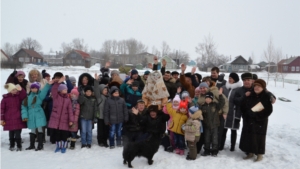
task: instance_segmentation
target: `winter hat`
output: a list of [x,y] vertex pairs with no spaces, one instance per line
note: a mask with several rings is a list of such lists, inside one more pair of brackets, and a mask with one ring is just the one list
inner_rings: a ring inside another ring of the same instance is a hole
[[39,90],[41,86],[40,83],[36,82],[34,82],[30,85],[30,89],[35,88],[37,88]]
[[4,85],[4,87],[8,92],[9,93],[14,89],[16,89],[16,85],[15,85],[12,83],[8,83]]
[[116,92],[119,92],[119,90],[116,86],[112,86],[110,90],[110,93],[111,95]]
[[208,92],[207,94],[206,92],[205,98],[209,98],[213,100],[214,95],[213,94],[212,92]]
[[201,81],[202,77],[200,74],[196,73],[195,74],[197,77],[199,81]]
[[15,77],[19,77],[17,76],[22,75],[25,77],[26,76],[24,72],[22,71],[17,71],[17,74],[16,72]]
[[70,82],[72,83],[76,83],[76,78],[72,76],[70,77],[69,78]]
[[176,71],[174,71],[170,74],[173,75],[178,75],[180,74]]
[[139,82],[137,81],[133,81],[135,82],[132,82],[131,86],[134,87],[138,87],[139,86]]
[[258,85],[261,86],[265,91],[266,87],[266,82],[262,79],[257,79],[256,81],[255,79],[254,86]]
[[150,73],[150,71],[148,70],[144,72],[144,75],[149,75]]
[[64,84],[60,84],[58,88],[58,92],[61,92],[63,90],[67,90],[68,89],[66,85]]
[[199,108],[195,106],[193,106],[189,108],[189,112],[192,114],[194,114],[197,110],[198,112]]
[[196,87],[195,90],[196,91],[200,91],[200,87]]
[[145,101],[141,99],[137,100],[137,103],[145,103]]
[[243,73],[241,76],[242,80],[249,79],[253,79],[253,75],[249,72],[245,72],[247,73]]
[[209,89],[209,87],[207,83],[206,82],[202,82],[201,84],[200,82],[199,88],[204,87],[208,89]]
[[79,94],[78,89],[77,87],[74,87],[71,91],[70,93],[76,95],[78,98]]
[[138,73],[138,71],[136,69],[132,69],[131,71],[131,75],[139,74]]
[[148,107],[148,111],[149,113],[153,111],[157,113],[158,111],[158,105],[151,105]]
[[258,78],[257,74],[252,74],[253,78],[253,80],[257,80]]
[[186,97],[189,97],[190,96],[188,92],[187,91],[183,91],[181,95],[181,97],[182,99]]
[[111,76],[115,74],[119,75],[119,71],[117,70],[112,70],[111,72]]
[[63,73],[59,72],[57,72],[52,76],[55,77],[59,78],[63,77]]
[[179,108],[180,109],[187,109],[188,107],[188,102],[184,101],[180,101]]
[[176,95],[173,100],[174,101],[172,102],[177,101],[179,104],[181,100],[179,96],[179,95]]
[[93,92],[93,88],[91,86],[87,85],[84,89],[84,92],[87,92],[89,89],[92,93]]
[[233,72],[231,73],[230,73],[229,77],[231,77],[235,82],[236,84],[239,80],[239,78],[238,74],[237,74]]
[[191,78],[191,73],[186,73],[184,74],[186,78],[187,77]]

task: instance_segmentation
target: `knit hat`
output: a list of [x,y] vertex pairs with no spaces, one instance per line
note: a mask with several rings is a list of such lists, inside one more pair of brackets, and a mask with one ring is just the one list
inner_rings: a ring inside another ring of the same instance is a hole
[[241,76],[242,80],[249,79],[253,79],[253,75],[249,72],[245,72],[247,73],[243,73]]
[[16,85],[15,85],[12,83],[8,83],[4,85],[4,87],[8,92],[9,93],[14,89],[16,89]]
[[55,77],[59,78],[63,77],[63,73],[59,72],[57,72],[52,76]]
[[150,73],[150,71],[148,70],[144,72],[144,75],[149,75]]
[[115,74],[119,75],[119,71],[117,70],[112,70],[111,73],[111,77],[114,73]]
[[214,95],[213,94],[212,92],[208,92],[207,94],[206,92],[205,98],[209,98],[213,100]]
[[195,106],[193,106],[189,108],[189,112],[192,114],[194,114],[197,110],[198,112],[199,108]]
[[208,89],[209,89],[209,87],[207,83],[206,82],[202,82],[201,84],[200,82],[199,88],[204,87]]
[[36,82],[34,82],[30,85],[30,89],[35,88],[37,88],[39,90],[41,86],[40,83]]
[[139,74],[138,73],[138,71],[136,69],[132,69],[131,71],[131,75]]
[[79,94],[78,89],[77,87],[74,87],[71,91],[70,93],[76,95],[78,98]]
[[179,96],[180,95],[176,95],[173,100],[173,102],[176,101],[178,101],[179,104],[181,100]]
[[151,105],[148,107],[148,111],[149,113],[153,111],[157,113],[158,111],[158,105]]
[[26,76],[24,72],[22,71],[17,71],[17,74],[16,72],[15,77],[19,77],[17,76],[22,75],[25,77]]
[[173,75],[178,75],[180,74],[176,71],[174,71],[170,74]]
[[92,93],[93,92],[93,88],[92,87],[88,85],[88,87],[87,85],[84,89],[84,92],[87,92],[89,89]]
[[61,92],[63,90],[67,90],[68,89],[66,85],[64,84],[60,84],[58,88],[58,92]]
[[117,86],[112,86],[110,90],[110,93],[111,95],[116,92],[119,92],[119,88],[115,87]]
[[257,79],[256,81],[255,79],[254,86],[258,85],[259,86],[261,86],[265,91],[266,87],[266,82],[262,79]]
[[189,97],[190,96],[188,92],[187,91],[183,91],[181,95],[181,97],[182,99],[186,97]]
[[44,77],[42,78],[49,77],[50,77],[50,74],[46,73],[45,73],[41,75]]
[[191,78],[191,73],[186,73],[184,74],[186,78],[187,77]]
[[257,80],[258,78],[257,74],[252,74],[253,78],[253,80]]
[[137,103],[145,103],[145,101],[141,99],[137,100]]
[[195,90],[196,91],[200,91],[200,87],[196,87]]
[[132,82],[131,86],[134,87],[138,87],[139,86],[139,82],[137,81],[133,81],[135,82]]
[[70,82],[72,83],[76,83],[76,78],[72,76],[70,77],[69,78]]
[[188,107],[188,102],[184,101],[180,101],[179,108],[180,109],[187,109]]
[[238,74],[237,74],[233,72],[231,73],[230,73],[229,77],[231,77],[235,82],[236,84],[239,80],[239,78]]

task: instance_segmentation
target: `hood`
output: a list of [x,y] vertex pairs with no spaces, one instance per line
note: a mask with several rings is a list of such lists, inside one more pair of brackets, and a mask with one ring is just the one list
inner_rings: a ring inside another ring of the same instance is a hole
[[99,88],[101,95],[102,93],[102,91],[106,88],[107,88],[109,87],[103,84],[101,84],[100,86],[99,84]]
[[231,84],[227,81],[226,84],[226,88],[229,89],[235,89],[243,86],[241,82],[239,82]]
[[119,77],[121,76],[116,76],[110,81],[112,82],[116,82],[120,84],[120,86],[123,82],[123,80]]
[[32,78],[31,77],[32,74],[36,72],[37,74],[38,72],[38,75],[37,82],[41,82],[41,81],[43,78],[41,72],[37,71],[39,70],[33,69],[29,72],[29,74],[28,78],[29,82],[32,82],[30,83],[34,82]]
[[176,79],[172,78],[171,77],[169,81],[172,83],[176,83]]
[[110,88],[114,86],[120,89],[121,84],[117,82],[112,82],[108,84],[109,89]]
[[193,119],[198,119],[203,120],[202,111],[201,110],[197,110],[194,114],[190,114],[190,117]]
[[94,86],[94,78],[88,73],[84,73],[80,75],[78,81],[78,86],[82,86],[82,82],[81,82],[84,76],[86,76],[88,79],[88,85],[90,86]]
[[119,90],[119,88],[115,86],[112,86],[110,90],[110,94],[112,95],[114,93],[111,93],[115,90]]
[[213,87],[210,87],[209,91],[211,91],[211,92],[215,90],[218,91],[218,88],[215,86],[211,86]]

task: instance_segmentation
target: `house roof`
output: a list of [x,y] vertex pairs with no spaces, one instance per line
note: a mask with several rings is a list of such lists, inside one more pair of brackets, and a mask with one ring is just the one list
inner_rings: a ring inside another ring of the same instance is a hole
[[1,53],[5,56],[8,58],[6,59],[9,59],[8,55],[1,49]]
[[16,55],[21,51],[23,51],[29,55],[29,56],[40,59],[43,59],[43,57],[38,53],[36,51],[23,48],[21,48],[15,55],[14,53],[14,57]]
[[90,55],[87,53],[80,50],[75,50],[74,48],[74,51],[82,56],[82,58],[86,59],[84,58],[90,58]]
[[243,59],[247,64],[248,62],[245,58],[240,55],[236,57],[234,57],[236,58],[232,60],[227,62],[227,63],[231,64],[235,62],[235,61],[240,58]]
[[284,59],[279,62],[278,64],[287,64],[287,65],[291,63],[296,59],[299,57],[300,57],[300,56],[296,57],[292,57],[288,59]]
[[158,59],[159,63],[162,59],[168,58],[172,61],[170,62],[176,63],[172,58],[168,56],[165,56],[160,59]]

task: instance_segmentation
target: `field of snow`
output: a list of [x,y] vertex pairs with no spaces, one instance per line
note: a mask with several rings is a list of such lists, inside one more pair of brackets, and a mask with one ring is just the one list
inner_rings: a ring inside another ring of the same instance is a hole
[[[300,169],[300,125],[299,121],[300,117],[300,105],[299,96],[298,85],[285,83],[285,88],[282,88],[282,83],[278,83],[276,88],[273,81],[270,81],[267,87],[269,91],[273,92],[278,97],[284,97],[289,99],[293,102],[284,102],[277,100],[273,108],[273,112],[270,117],[266,145],[266,153],[262,162],[255,163],[251,160],[243,160],[244,153],[238,149],[239,143],[239,138],[241,130],[238,131],[238,135],[236,151],[232,152],[229,151],[230,141],[229,142],[230,134],[228,131],[225,149],[218,154],[218,157],[199,157],[194,161],[186,161],[185,156],[181,156],[171,153],[164,152],[162,146],[153,159],[155,164],[148,166],[146,158],[135,158],[132,164],[135,168],[154,169],[175,168],[173,169],[182,168],[196,169],[201,168],[216,168],[220,169],[225,168],[268,168],[272,169],[277,168]],[[102,148],[97,145],[96,130],[93,130],[93,143],[91,149],[81,149],[80,141],[77,141],[76,150],[69,150],[64,154],[58,153],[54,153],[55,145],[50,144],[48,136],[43,151],[30,151],[12,152],[8,150],[9,147],[8,132],[3,130],[1,125],[1,168],[6,169],[88,169],[103,168],[114,169],[127,168],[127,165],[123,165],[122,152],[122,148],[118,148],[111,150],[107,148]],[[93,75],[95,72],[99,72],[99,67],[93,67],[89,70],[82,67],[48,67],[34,66],[40,71],[45,68],[51,76],[57,71],[61,71],[66,75],[78,77],[81,73],[88,72]],[[3,86],[12,69],[1,69],[1,95],[7,93]],[[24,129],[21,136],[24,140],[23,149],[29,146],[29,130]],[[294,79],[300,80],[299,75],[292,74],[288,76]],[[23,69],[27,75],[32,65]],[[204,76],[210,75],[206,72],[198,72]],[[263,72],[257,76],[266,77]],[[143,70],[138,72],[142,74]],[[228,78],[228,74],[226,74],[226,79]],[[191,67],[186,70],[189,71]]]

